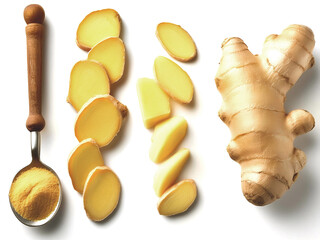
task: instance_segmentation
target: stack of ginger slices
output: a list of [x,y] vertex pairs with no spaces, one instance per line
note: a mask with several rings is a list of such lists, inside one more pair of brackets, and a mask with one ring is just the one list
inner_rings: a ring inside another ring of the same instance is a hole
[[[174,152],[186,135],[188,125],[186,119],[180,116],[175,116],[171,117],[171,109],[170,98],[180,103],[187,104],[192,101],[194,89],[193,84],[188,74],[175,62],[163,56],[158,56],[154,62],[154,73],[156,81],[148,78],[140,78],[137,83],[137,90],[143,122],[146,128],[154,128],[149,155],[150,159],[155,163],[160,165],[154,177],[154,188],[156,195],[160,198],[158,202],[158,211],[160,215],[170,216],[179,214],[186,211],[194,202],[197,196],[197,188],[194,180],[190,179],[186,179],[176,182],[190,155],[189,149],[185,148],[180,149],[174,153]],[[164,22],[158,24],[156,34],[163,47],[167,51],[170,56],[179,61],[186,62],[195,58],[197,52],[196,47],[192,38],[180,25]]]
[[77,112],[77,116],[74,131],[79,143],[72,152],[69,157],[68,166],[69,173],[74,189],[83,195],[84,208],[88,217],[94,221],[100,221],[108,217],[118,205],[121,189],[121,185],[118,177],[109,167],[105,166],[100,148],[109,144],[114,138],[120,130],[123,120],[127,114],[127,107],[110,95],[110,86],[120,80],[124,72],[125,60],[125,47],[123,41],[119,38],[121,30],[121,22],[119,14],[114,9],[106,9],[92,12],[85,17],[78,27],[76,38],[77,45],[82,49],[89,52],[86,60],[82,60],[76,63],[71,71],[69,89],[67,100],[74,108]]

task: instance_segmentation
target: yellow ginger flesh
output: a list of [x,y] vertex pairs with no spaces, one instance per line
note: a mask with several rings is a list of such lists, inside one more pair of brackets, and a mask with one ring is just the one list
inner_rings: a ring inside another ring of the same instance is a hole
[[76,35],[77,44],[82,50],[88,51],[94,46],[101,41],[109,37],[119,37],[121,29],[121,22],[119,14],[115,10],[111,9],[105,9],[92,12],[85,17],[80,24],[77,31],[77,37]]
[[167,159],[170,155],[177,147],[185,137],[187,131],[188,125],[187,121],[181,116],[174,116],[157,124],[154,130],[152,137],[152,144],[150,148],[149,155],[150,158],[153,162],[158,163],[162,162]]
[[296,82],[303,73],[313,65],[314,61],[312,53],[315,43],[312,30],[307,27],[299,25],[290,25],[279,35],[270,35],[265,41],[261,55],[253,55],[243,41],[239,38],[227,38],[222,45],[223,54],[216,77],[216,85],[223,98],[223,103],[219,113],[220,117],[230,129],[232,137],[227,149],[230,157],[241,165],[241,178],[243,194],[249,202],[259,206],[266,205],[281,197],[285,191],[289,189],[296,179],[300,170],[304,167],[306,160],[304,152],[294,147],[293,143],[296,136],[310,131],[314,126],[314,119],[312,115],[303,109],[294,110],[287,114],[284,108],[284,103],[287,92]]
[[92,48],[88,54],[88,60],[93,60],[98,62],[102,64],[106,70],[111,84],[117,82],[123,76],[125,64],[125,47],[123,42],[120,38],[116,37],[110,37],[100,42]]
[[78,113],[74,129],[76,138],[80,142],[88,138],[91,138],[95,140],[97,144],[101,147],[108,145],[114,138],[120,130],[122,123],[123,119],[127,113],[127,107],[110,95],[106,94],[107,95],[99,95],[90,99],[81,109]]
[[191,179],[187,179],[179,182],[169,188],[160,198],[158,204],[158,211],[160,215],[169,216],[171,216],[179,214],[188,210],[191,205],[193,204],[197,196],[197,189],[195,181]]
[[157,80],[160,86],[170,97],[179,102],[184,103],[191,103],[193,96],[193,84],[189,76],[179,65],[167,58],[162,56],[160,56],[155,59],[154,64],[154,73]]
[[145,78],[140,78],[137,82],[137,92],[140,105],[141,112],[144,124],[146,128],[152,128],[158,123],[168,118],[171,113],[171,109],[169,97],[167,95],[159,86],[153,79]]
[[83,193],[83,189],[87,178],[89,174],[95,167],[104,165],[103,157],[102,156],[98,145],[94,140],[89,138],[84,140],[80,143],[78,145],[72,152],[69,157],[68,162],[68,169],[69,173],[74,189],[81,194]]
[[156,34],[159,40],[164,48],[168,53],[172,57],[179,61],[186,62],[192,60],[196,56],[197,50],[195,44],[193,40],[187,31],[180,26],[172,23],[167,22],[163,22],[158,24]]
[[91,98],[97,95],[108,94],[110,93],[110,85],[109,80],[106,69],[99,63],[94,61],[88,60],[83,60],[76,63],[73,68],[70,75],[70,80],[68,96],[67,101],[70,102],[77,112],[79,111],[84,104]]
[[184,148],[178,151],[174,154],[168,159],[160,165],[154,177],[154,184],[153,186],[156,194],[159,198],[170,186],[172,186],[180,174],[190,155],[190,151],[188,149]]
[[109,168],[105,166],[98,166],[92,170],[89,174],[85,184],[83,195],[83,201],[85,210],[87,215],[91,220],[96,221],[101,221],[109,216],[114,210],[117,206],[119,201],[121,189],[121,185],[119,179],[115,173]]

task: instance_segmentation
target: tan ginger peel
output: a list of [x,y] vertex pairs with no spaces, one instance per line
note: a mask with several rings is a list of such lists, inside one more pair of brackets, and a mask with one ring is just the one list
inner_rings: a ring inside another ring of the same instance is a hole
[[230,129],[232,137],[227,149],[229,156],[241,165],[241,173],[242,191],[248,201],[258,206],[267,205],[279,198],[288,190],[295,181],[299,172],[305,166],[306,158],[304,152],[294,147],[293,143],[296,136],[310,131],[315,125],[313,116],[305,110],[294,110],[287,114],[284,108],[286,93],[297,81],[302,74],[314,64],[312,53],[315,44],[313,32],[307,27],[299,25],[291,25],[279,35],[271,35],[266,38],[261,55],[253,55],[243,41],[239,38],[227,38],[222,45],[223,53],[215,80],[217,87],[223,98],[223,103],[219,113],[220,117]]

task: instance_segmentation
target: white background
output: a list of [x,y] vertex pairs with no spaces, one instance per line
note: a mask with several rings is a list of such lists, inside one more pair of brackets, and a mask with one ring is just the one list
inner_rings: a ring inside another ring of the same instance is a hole
[[[86,1],[66,0],[62,1],[38,1],[46,11],[46,32],[44,62],[43,114],[46,120],[46,126],[42,133],[41,159],[58,173],[63,185],[63,202],[57,217],[46,226],[35,228],[26,227],[16,219],[9,206],[8,194],[11,182],[17,171],[31,161],[29,138],[29,133],[25,127],[25,121],[28,115],[26,54],[23,9],[31,1],[6,1],[1,4],[0,17],[1,35],[0,39],[1,53],[0,63],[1,75],[0,99],[1,115],[0,119],[1,133],[0,143],[1,149],[0,200],[0,239],[91,239],[95,238],[108,239],[268,239],[320,239],[320,167],[319,132],[320,115],[319,43],[314,49],[316,65],[304,74],[287,96],[286,107],[287,111],[299,108],[308,109],[316,118],[316,127],[312,132],[297,139],[294,144],[306,152],[308,162],[297,181],[281,199],[266,207],[256,207],[247,202],[241,192],[239,165],[230,159],[225,149],[230,139],[229,131],[217,115],[222,100],[215,86],[214,79],[221,54],[220,45],[224,38],[234,36],[242,37],[253,53],[260,53],[265,37],[272,33],[279,33],[288,25],[294,23],[305,24],[314,30],[316,41],[320,42],[319,15],[318,1],[235,1],[180,1],[168,0],[150,1],[92,0]],[[81,20],[90,12],[105,8],[115,8],[122,17],[122,37],[126,45],[127,52],[126,71],[122,80],[112,87],[112,94],[129,107],[130,114],[120,133],[110,145],[102,149],[105,161],[118,175],[122,184],[121,200],[116,211],[105,221],[96,224],[88,219],[83,208],[81,196],[73,189],[67,168],[68,155],[77,143],[73,130],[76,113],[66,101],[71,67],[79,60],[86,59],[87,54],[78,48],[75,42],[76,29]],[[153,191],[153,177],[157,166],[148,159],[151,131],[145,129],[142,122],[136,91],[136,80],[141,77],[153,77],[153,60],[159,55],[168,56],[155,36],[156,24],[167,21],[182,25],[192,36],[198,48],[198,58],[193,63],[178,63],[191,75],[195,88],[194,102],[188,107],[172,102],[173,115],[183,115],[189,123],[188,133],[181,146],[190,148],[192,156],[181,177],[195,179],[198,186],[198,200],[186,214],[169,218],[158,215],[156,207],[157,199]]]

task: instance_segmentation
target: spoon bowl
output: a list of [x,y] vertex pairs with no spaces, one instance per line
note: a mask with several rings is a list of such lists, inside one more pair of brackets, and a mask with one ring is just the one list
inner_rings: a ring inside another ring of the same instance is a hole
[[31,132],[30,137],[31,141],[31,146],[32,160],[30,164],[23,168],[17,173],[13,179],[12,183],[24,172],[29,170],[34,167],[41,168],[45,169],[53,173],[58,180],[59,184],[59,198],[55,208],[50,214],[49,216],[48,216],[44,219],[34,221],[26,219],[19,214],[15,209],[12,204],[9,197],[9,199],[11,208],[13,212],[19,221],[28,226],[34,227],[43,225],[50,221],[56,214],[58,211],[60,207],[62,199],[61,183],[59,178],[58,176],[53,169],[48,166],[40,161],[40,133],[38,132]]
[[18,213],[16,211],[12,205],[10,199],[10,205],[13,212],[17,219],[22,223],[28,226],[34,227],[41,226],[47,223],[48,222],[55,216],[59,209],[61,204],[62,198],[61,189],[61,185],[60,180],[58,176],[51,168],[39,161],[38,162],[37,164],[33,164],[33,160],[32,163],[20,170],[14,178],[13,181],[23,172],[30,169],[35,166],[43,168],[48,170],[54,174],[57,178],[59,181],[59,192],[60,192],[58,201],[56,206],[52,213],[44,219],[35,221],[29,220],[24,218]]

